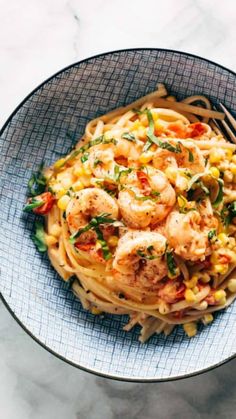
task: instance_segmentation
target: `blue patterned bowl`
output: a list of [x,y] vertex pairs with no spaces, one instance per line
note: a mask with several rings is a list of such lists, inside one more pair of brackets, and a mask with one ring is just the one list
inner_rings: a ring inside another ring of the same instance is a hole
[[0,235],[2,272],[0,287],[4,303],[21,326],[41,345],[62,359],[82,369],[112,378],[139,381],[153,381],[174,379],[195,374],[221,364],[236,354],[236,305],[232,304],[226,311],[218,314],[213,324],[199,331],[196,337],[188,339],[178,327],[170,337],[154,336],[145,344],[138,343],[138,329],[127,333],[122,330],[127,318],[116,316],[96,317],[83,310],[80,303],[50,265],[46,255],[42,256],[38,253],[31,239],[34,217],[23,215],[22,208],[25,200],[27,180],[43,159],[48,165],[66,153],[82,134],[86,123],[91,119],[121,105],[126,104],[153,90],[157,82],[164,82],[172,93],[181,98],[188,95],[205,94],[214,102],[221,101],[231,110],[236,111],[236,77],[234,73],[209,61],[187,54],[168,50],[150,49],[136,49],[103,54],[72,65],[53,76],[30,94],[11,115],[1,131],[1,186],[2,194],[1,217],[2,230]]

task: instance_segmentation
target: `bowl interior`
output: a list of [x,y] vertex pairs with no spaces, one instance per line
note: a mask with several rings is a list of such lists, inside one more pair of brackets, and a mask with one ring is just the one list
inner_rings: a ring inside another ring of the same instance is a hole
[[146,49],[116,52],[98,56],[74,65],[56,75],[42,85],[21,104],[5,125],[1,133],[2,196],[1,219],[2,230],[0,240],[2,273],[0,287],[3,298],[19,321],[37,340],[59,356],[76,365],[97,373],[129,380],[156,380],[169,379],[195,373],[222,362],[236,353],[236,304],[231,305],[226,311],[218,314],[213,324],[201,330],[197,336],[190,340],[184,336],[182,329],[178,327],[170,337],[158,336],[153,337],[145,344],[139,344],[137,328],[128,333],[121,330],[127,319],[123,316],[106,316],[102,319],[85,312],[66,284],[58,276],[51,266],[46,255],[40,255],[35,248],[31,238],[34,217],[21,213],[27,190],[27,182],[32,173],[43,160],[48,165],[66,153],[83,133],[86,123],[91,119],[121,105],[126,104],[154,90],[157,82],[164,82],[171,93],[181,98],[194,94],[204,94],[214,102],[221,101],[230,109],[236,111],[236,91],[235,74],[219,66],[199,58],[185,54],[171,51]]

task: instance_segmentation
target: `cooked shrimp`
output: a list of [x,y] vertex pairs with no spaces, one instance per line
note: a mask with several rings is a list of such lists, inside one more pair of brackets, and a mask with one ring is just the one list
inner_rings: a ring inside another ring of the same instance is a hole
[[125,176],[123,182],[124,182],[123,189],[119,192],[118,201],[122,216],[129,227],[134,228],[144,228],[150,225],[153,226],[164,219],[168,214],[175,203],[176,198],[175,193],[166,176],[160,170],[149,169],[148,174],[141,171],[134,171],[127,176]]
[[166,234],[169,245],[173,248],[176,254],[187,260],[195,261],[200,259],[204,261],[208,244],[208,239],[207,235],[209,230],[210,229],[202,228],[202,218],[199,212],[194,210],[186,214],[182,214],[177,211],[173,211],[168,217],[166,223]]
[[171,151],[160,148],[156,149],[155,155],[153,159],[153,166],[161,170],[165,170],[167,167],[171,166],[175,168],[185,168],[189,170],[194,173],[198,173],[204,171],[205,167],[205,163],[204,158],[199,148],[191,141],[185,140],[171,139],[170,144],[175,147],[179,146],[180,152],[176,153]]
[[91,172],[92,172],[95,177],[100,178],[105,178],[110,176],[114,174],[115,161],[114,158],[114,151],[113,146],[112,148],[110,144],[98,144],[100,145],[93,146],[90,151],[88,160]]
[[116,145],[112,144],[99,144],[91,148],[89,154],[88,160],[91,171],[95,177],[99,178],[103,178],[108,177],[114,174],[114,169],[116,164],[120,165],[121,169],[126,167],[135,166],[137,165],[138,160],[143,144],[141,141],[132,142],[125,139],[119,138],[116,143]]
[[70,232],[73,234],[77,232],[81,228],[85,226],[89,222],[91,218],[102,214],[103,213],[108,213],[112,218],[117,219],[119,210],[116,200],[103,190],[98,188],[88,188],[80,191],[76,193],[74,197],[70,201],[66,210],[66,218]]
[[120,273],[119,277],[121,281],[126,281],[130,286],[134,285],[144,287],[149,287],[153,286],[164,277],[167,275],[167,266],[163,256],[165,254],[166,244],[166,238],[158,233],[152,232],[135,231],[135,230],[127,233],[121,238],[115,253],[113,264],[114,269]]

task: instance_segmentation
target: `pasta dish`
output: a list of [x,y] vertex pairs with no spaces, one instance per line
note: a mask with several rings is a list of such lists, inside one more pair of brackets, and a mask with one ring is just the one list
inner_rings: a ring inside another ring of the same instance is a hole
[[47,168],[40,167],[29,181],[29,198],[24,209],[45,217],[45,223],[36,220],[36,229],[33,239],[40,252],[47,251],[52,265],[64,281],[69,281],[74,292],[79,298],[84,308],[96,315],[107,313],[130,316],[124,330],[128,331],[136,325],[141,326],[140,342],[144,342],[155,333],[170,334],[175,325],[182,325],[189,338],[196,334],[199,322],[206,325],[212,322],[214,312],[226,308],[236,298],[236,145],[226,140],[214,121],[224,118],[224,114],[214,110],[205,96],[193,96],[180,101],[169,95],[164,85],[158,83],[157,90],[126,106],[112,111],[89,122],[82,137],[71,152]]

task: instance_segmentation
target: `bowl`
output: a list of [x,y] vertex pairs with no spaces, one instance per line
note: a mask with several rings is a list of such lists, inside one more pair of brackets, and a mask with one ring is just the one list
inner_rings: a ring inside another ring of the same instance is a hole
[[96,56],[71,65],[51,77],[29,94],[11,115],[1,130],[1,191],[2,195],[1,216],[2,231],[0,236],[1,262],[2,271],[0,287],[3,302],[17,321],[38,343],[58,357],[77,367],[103,376],[130,381],[154,381],[169,380],[193,375],[221,364],[235,356],[236,348],[236,305],[232,304],[228,309],[218,314],[213,324],[200,330],[196,337],[188,339],[180,326],[169,336],[155,335],[145,344],[139,343],[137,328],[126,334],[122,329],[126,321],[125,316],[95,316],[85,311],[66,283],[62,281],[51,266],[47,256],[38,253],[31,239],[34,217],[22,214],[27,190],[27,182],[35,168],[43,161],[48,165],[64,155],[82,135],[87,122],[95,117],[121,105],[127,104],[153,90],[158,82],[164,82],[170,92],[180,98],[196,94],[204,94],[214,102],[222,101],[231,111],[236,111],[236,75],[222,66],[193,55],[175,51],[159,49],[132,49],[112,52]]

